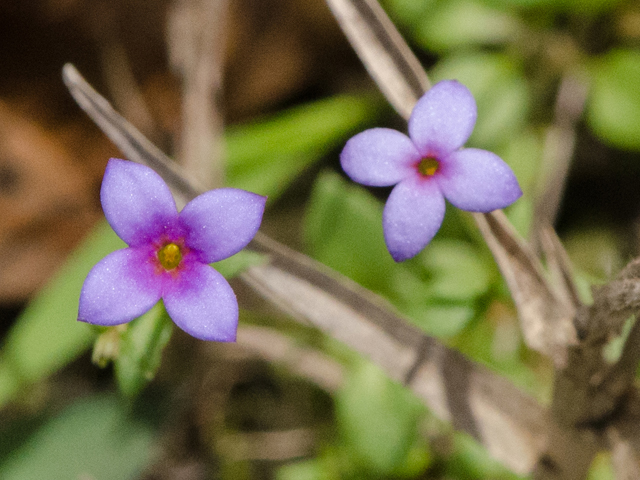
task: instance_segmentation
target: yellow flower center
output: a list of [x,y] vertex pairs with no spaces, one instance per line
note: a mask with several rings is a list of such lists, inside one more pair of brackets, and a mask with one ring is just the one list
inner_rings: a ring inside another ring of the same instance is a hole
[[424,176],[433,176],[437,171],[439,167],[439,162],[435,159],[430,157],[426,157],[421,160],[417,167],[420,174]]
[[170,243],[162,247],[158,252],[158,258],[161,265],[167,270],[171,270],[177,267],[182,259],[182,255],[179,246],[174,243]]

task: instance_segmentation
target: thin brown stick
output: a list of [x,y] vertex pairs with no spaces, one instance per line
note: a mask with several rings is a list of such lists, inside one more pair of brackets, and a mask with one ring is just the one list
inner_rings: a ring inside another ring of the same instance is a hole
[[496,211],[488,214],[475,214],[476,221],[509,287],[518,310],[523,332],[528,346],[550,356],[558,366],[564,366],[567,361],[567,346],[576,343],[575,329],[572,322],[575,311],[558,297],[547,281],[538,260],[530,250],[525,242],[518,236],[501,211]]
[[430,87],[430,82],[424,70],[377,1],[373,0],[327,0],[328,4],[346,35],[372,77],[391,104],[403,118],[408,119],[416,102]]
[[228,0],[174,0],[169,16],[168,41],[171,64],[183,80],[182,126],[177,157],[186,170],[201,179],[204,186],[208,189],[222,186],[224,182],[222,139],[223,122],[218,102],[222,86],[222,64],[225,41],[224,28]]
[[545,258],[547,267],[554,279],[554,287],[558,295],[567,306],[570,311],[577,311],[583,305],[579,295],[577,286],[574,279],[573,270],[567,253],[553,228],[549,226],[541,227],[538,235]]

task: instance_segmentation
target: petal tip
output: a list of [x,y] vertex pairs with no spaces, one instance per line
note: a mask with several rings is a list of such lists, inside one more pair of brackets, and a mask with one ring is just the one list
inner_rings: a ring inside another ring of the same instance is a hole
[[437,83],[418,100],[412,112],[408,122],[409,135],[420,152],[424,156],[431,155],[444,156],[462,147],[472,133],[477,117],[477,107],[474,97],[468,88],[456,80],[444,80]]
[[400,263],[405,261],[411,258],[416,255],[408,255],[403,252],[395,252],[389,251],[392,258],[396,263]]
[[340,155],[340,163],[343,170],[354,182],[369,186],[392,186],[411,174],[411,165],[420,159],[420,154],[408,137],[400,132],[386,128],[373,128],[359,133],[347,141]]
[[179,214],[179,222],[187,233],[186,245],[202,254],[202,260],[206,263],[213,263],[227,258],[237,253],[249,244],[259,230],[263,217],[268,197],[244,190],[232,188],[223,188],[206,192],[200,195],[187,204]]
[[204,338],[200,338],[201,340],[208,341],[212,341],[224,343],[232,343],[236,342],[236,339],[237,335],[235,331],[233,334],[219,335],[214,336],[212,337]]
[[233,331],[222,332],[220,331],[209,332],[196,328],[190,328],[193,326],[185,325],[181,325],[174,321],[180,328],[188,334],[200,340],[205,341],[227,343],[236,342],[237,334],[237,325],[233,327]]
[[417,255],[429,245],[431,239],[426,243],[418,248],[414,246],[410,248],[393,248],[388,245],[386,245],[392,258],[396,263],[400,263],[410,259]]
[[205,264],[194,264],[192,271],[182,277],[180,281],[168,284],[163,299],[167,312],[176,325],[190,335],[201,340],[208,341],[228,342],[235,341],[239,315],[238,303],[235,294],[226,279],[213,268]]
[[383,230],[385,243],[394,261],[399,262],[412,258],[425,248],[439,230],[444,218],[445,208],[445,200],[441,192],[433,182],[423,183],[416,181],[405,181],[397,185],[391,193],[383,211]]

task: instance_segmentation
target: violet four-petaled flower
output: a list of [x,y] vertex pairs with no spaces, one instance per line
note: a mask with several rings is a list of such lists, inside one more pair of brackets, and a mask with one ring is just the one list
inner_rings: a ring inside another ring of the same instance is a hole
[[394,260],[399,262],[415,256],[428,244],[440,228],[445,212],[445,198],[459,209],[476,212],[487,212],[508,206],[522,195],[517,179],[508,165],[494,153],[482,149],[461,148],[470,136],[476,121],[477,112],[474,98],[468,89],[456,81],[450,80],[437,83],[417,102],[408,122],[409,137],[397,131],[384,128],[376,128],[364,131],[349,139],[340,156],[342,168],[354,181],[369,186],[394,186],[383,212],[383,228],[386,245]]
[[243,190],[226,188],[209,191],[192,200],[178,213],[172,194],[160,176],[148,167],[124,160],[111,159],[107,165],[101,189],[101,201],[106,218],[113,229],[130,247],[110,254],[93,267],[85,281],[80,296],[78,320],[97,325],[110,326],[125,323],[143,314],[162,298],[169,317],[182,329],[191,335],[204,340],[235,341],[238,319],[238,305],[234,292],[224,277],[208,264],[234,255],[247,245],[257,232],[263,216],[266,198]]

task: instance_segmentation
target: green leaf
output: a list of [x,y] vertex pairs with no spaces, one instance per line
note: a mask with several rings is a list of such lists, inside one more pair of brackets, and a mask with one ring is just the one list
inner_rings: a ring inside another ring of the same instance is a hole
[[478,108],[478,118],[470,140],[471,145],[492,149],[504,143],[522,130],[527,119],[530,101],[530,91],[520,66],[507,55],[487,53],[466,53],[447,57],[432,70],[431,77],[436,81],[447,79],[456,79],[469,88],[476,100]]
[[364,286],[378,292],[385,293],[390,292],[391,278],[391,271],[402,266],[396,265],[388,252],[384,241],[382,227],[382,204],[361,187],[349,183],[335,173],[325,172],[318,177],[310,199],[304,224],[305,241],[311,256],[358,282]]
[[436,298],[457,301],[472,300],[486,293],[490,287],[494,276],[494,271],[480,255],[471,244],[460,240],[438,239],[432,242],[419,258],[432,277],[428,285],[430,293]]
[[408,458],[417,436],[417,425],[422,412],[419,402],[407,391],[399,385],[393,383],[376,367],[367,363],[360,363],[351,373],[350,379],[336,397],[336,413],[339,428],[346,445],[361,462],[377,476],[386,476],[397,470],[401,470]]
[[475,311],[473,307],[468,305],[445,305],[430,304],[423,306],[415,305],[406,309],[414,323],[428,334],[440,338],[449,338],[454,336],[464,329],[474,317]]
[[519,28],[519,24],[516,18],[507,12],[494,9],[481,2],[472,0],[452,0],[454,1],[439,2],[435,8],[425,16],[416,30],[417,41],[426,48],[438,51],[478,44],[498,44],[506,42],[515,36]]
[[640,151],[640,51],[634,50],[615,50],[606,54],[593,65],[593,82],[587,107],[587,121],[592,130],[607,143],[617,148]]
[[94,397],[72,405],[55,418],[51,419],[32,435],[26,443],[12,453],[7,460],[0,464],[0,477],[5,480],[43,479],[52,480],[64,480],[84,478],[90,478],[98,480],[117,480],[138,478],[145,466],[151,461],[153,452],[152,447],[156,434],[148,426],[132,420],[118,401],[111,397]]
[[59,369],[75,358],[88,348],[96,335],[96,330],[89,325],[77,321],[77,311],[80,292],[85,278],[93,266],[110,252],[127,246],[116,235],[106,222],[101,222],[69,259],[60,271],[28,306],[18,318],[7,336],[2,352],[2,359],[7,368],[12,369],[14,377],[23,382],[34,382],[43,378]]
[[153,308],[140,317],[129,323],[125,331],[121,334],[120,343],[120,350],[115,362],[115,374],[121,392],[130,397],[136,396],[148,382],[153,379],[161,363],[162,352],[168,343],[174,326],[166,311],[162,302],[158,302]]
[[20,381],[17,377],[13,369],[4,362],[0,362],[0,408],[11,400],[20,390]]
[[368,98],[342,95],[294,108],[273,118],[249,125],[230,128],[226,136],[228,159],[227,179],[230,186],[269,196],[271,200],[275,199],[300,173],[322,157],[330,148],[334,147],[350,133],[375,116],[378,106]]

